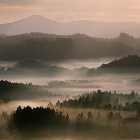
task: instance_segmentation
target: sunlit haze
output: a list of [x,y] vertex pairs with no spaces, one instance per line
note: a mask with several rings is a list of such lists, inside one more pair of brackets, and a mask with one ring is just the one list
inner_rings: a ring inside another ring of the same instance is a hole
[[115,140],[140,139],[140,0],[0,0],[0,140],[77,140],[102,140],[106,139]]
[[67,22],[77,20],[92,20],[96,21],[113,22],[135,22],[139,23],[140,21],[140,1],[138,0],[87,0],[0,0],[0,24],[5,23],[13,22],[20,19],[33,15],[40,15],[46,18],[57,21],[62,22]]

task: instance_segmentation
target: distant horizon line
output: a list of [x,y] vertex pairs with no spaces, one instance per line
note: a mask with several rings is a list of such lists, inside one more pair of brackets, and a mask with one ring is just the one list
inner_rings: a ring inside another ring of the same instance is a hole
[[124,21],[101,21],[97,20],[85,19],[81,19],[77,20],[79,19],[75,20],[67,21],[64,22],[58,21],[54,19],[50,19],[45,17],[41,15],[29,15],[31,16],[27,16],[16,20],[10,22],[0,23],[0,25],[8,24],[20,21],[24,19],[30,18],[33,17],[37,17],[37,16],[51,21],[64,24],[67,23],[75,22],[82,21],[94,22],[105,23],[131,23],[140,24],[139,22]]
[[[37,33],[46,34],[50,35],[53,34],[51,35],[62,36],[69,36],[78,35],[82,35],[92,38],[96,38],[109,39],[115,39],[113,38],[106,38],[98,37],[94,37],[86,34],[80,33],[70,34],[64,35],[66,34],[54,34],[50,33],[36,32],[25,32],[27,33],[17,34],[10,35],[6,34],[1,34],[0,32],[0,35],[2,35],[6,37],[10,36],[14,36],[25,35],[26,37],[26,34]],[[137,38],[135,37],[134,36],[129,34],[129,33],[124,32],[120,32],[119,36],[116,37],[116,38],[120,36],[121,34],[125,34],[129,36],[132,36],[133,38]]]

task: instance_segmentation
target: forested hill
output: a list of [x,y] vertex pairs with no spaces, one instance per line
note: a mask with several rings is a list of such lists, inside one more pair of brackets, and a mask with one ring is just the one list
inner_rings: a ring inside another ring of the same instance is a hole
[[107,64],[104,64],[98,68],[140,68],[140,57],[136,55],[129,55],[127,56],[126,56],[122,58],[117,60],[117,59]]
[[108,73],[121,73],[119,74],[124,73],[132,73],[130,74],[140,73],[140,57],[137,55],[130,55],[126,56],[120,59],[117,59],[107,64],[103,64],[95,70],[95,68],[88,70],[87,74],[90,75],[99,73],[97,74]]
[[25,68],[29,69],[33,69],[36,68],[37,69],[50,67],[48,66],[51,66],[37,61],[31,60],[23,60],[25,61],[20,61],[13,66],[16,68],[21,68],[25,69]]
[[132,47],[136,48],[140,48],[140,38],[136,38],[130,35],[125,33],[121,33],[120,36],[112,40],[117,41],[121,41],[121,42],[126,44]]
[[53,90],[55,92],[51,92],[53,91],[46,85],[42,86],[37,85],[33,85],[32,83],[25,84],[21,83],[13,83],[8,81],[0,80],[0,100],[5,98],[9,98],[13,100],[26,100],[24,99],[28,100],[31,99],[29,100],[40,98],[49,97],[53,97],[51,96],[55,97],[60,96],[57,91]]
[[[0,65],[0,75],[16,75],[33,76],[37,76],[54,75],[52,76],[57,75],[66,74],[70,73],[70,69],[62,67],[61,67],[54,65],[48,64],[33,60],[23,60],[18,62],[12,66],[6,67],[8,68],[2,67]],[[87,70],[86,68],[85,70]]]
[[68,36],[72,38],[65,37],[63,38],[31,38],[28,36],[18,35],[20,36],[13,36],[4,38],[4,37],[0,38],[0,60],[27,60],[31,59],[36,60],[56,60],[77,59],[85,59],[92,58],[117,57],[121,57],[127,55],[140,55],[140,50],[138,49],[133,48],[119,41],[106,40],[102,39],[92,38],[84,35],[78,34],[76,35]]
[[76,97],[75,99],[71,99],[65,100],[62,102],[58,101],[56,104],[56,107],[65,108],[86,108],[103,109],[115,109],[122,110],[137,110],[139,108],[140,110],[140,105],[139,100],[140,102],[140,97],[138,93],[136,93],[133,91],[129,94],[116,93],[116,91],[115,90],[113,94],[112,92],[98,90],[97,92],[93,91],[93,93],[85,93]]

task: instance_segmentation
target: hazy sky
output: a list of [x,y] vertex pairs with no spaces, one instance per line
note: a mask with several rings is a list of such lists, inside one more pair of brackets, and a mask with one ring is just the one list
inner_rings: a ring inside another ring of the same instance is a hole
[[49,19],[51,19],[57,21],[64,22],[82,19],[88,20],[105,21],[109,22],[110,21],[124,21],[139,22],[140,24],[140,0],[0,0],[0,24],[14,21],[26,17],[33,15],[41,15]]

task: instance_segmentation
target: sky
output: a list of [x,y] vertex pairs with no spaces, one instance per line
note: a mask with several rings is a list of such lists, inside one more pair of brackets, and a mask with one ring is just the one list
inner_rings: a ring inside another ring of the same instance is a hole
[[140,0],[0,0],[0,24],[12,22],[16,21],[23,18],[28,17],[32,15],[40,15],[46,18],[60,22],[67,22],[77,20],[90,20],[108,22],[135,22],[140,23]]

